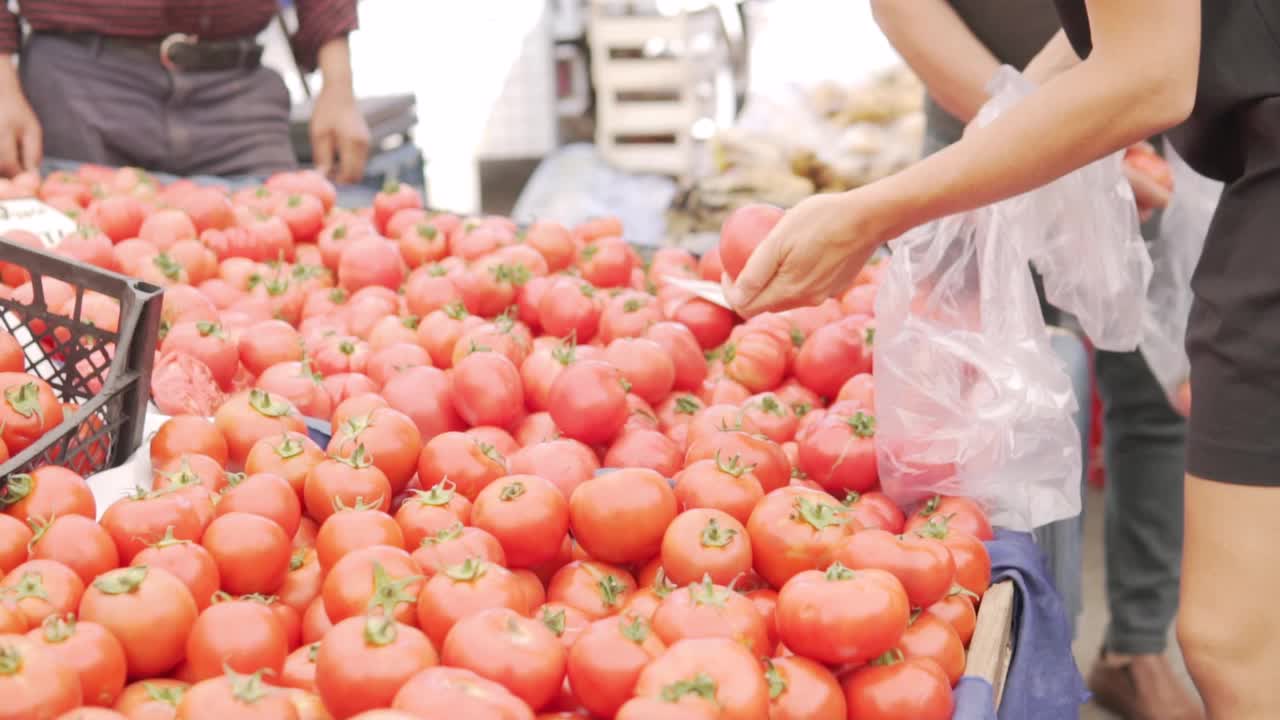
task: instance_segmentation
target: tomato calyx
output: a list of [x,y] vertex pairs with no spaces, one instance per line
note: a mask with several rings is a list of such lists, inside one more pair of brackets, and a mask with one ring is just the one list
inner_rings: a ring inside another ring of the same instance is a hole
[[24,473],[15,473],[8,476],[6,485],[0,489],[0,509],[6,509],[26,498],[34,488],[35,481],[31,475]]
[[507,265],[501,264],[490,268],[491,273],[497,282],[507,282],[517,287],[522,286],[528,282],[531,277],[529,270],[523,264]]
[[597,577],[596,582],[597,589],[600,595],[602,603],[607,607],[614,607],[618,605],[620,600],[620,595],[626,592],[626,586],[618,580],[615,575],[609,573]]
[[74,613],[67,613],[64,617],[54,614],[47,616],[42,623],[42,635],[46,642],[53,644],[64,642],[75,635],[76,620]]
[[388,179],[383,185],[381,192],[387,195],[392,195],[397,193],[401,190],[401,185],[399,181],[395,179]]
[[369,615],[366,619],[363,632],[363,636],[366,644],[377,647],[383,647],[395,642],[398,634],[397,624],[393,617],[387,616]]
[[497,449],[494,445],[484,442],[476,441],[477,447],[485,457],[494,462],[505,467],[505,458]]
[[438,235],[439,231],[436,227],[427,223],[419,223],[416,227],[416,232],[418,236],[429,241],[434,241]]
[[581,254],[584,261],[590,261],[599,252],[599,247],[595,245],[586,245],[581,249]]
[[358,496],[353,504],[350,507],[345,504],[340,496],[335,496],[332,500],[332,505],[335,512],[339,512],[352,511],[357,512],[373,510],[380,507],[382,500],[382,496],[379,496],[370,502],[365,502],[363,496]]
[[808,479],[808,475],[801,468],[797,466],[793,466],[790,473],[790,478],[797,480],[804,480]]
[[218,604],[235,600],[235,597],[229,593],[223,590],[218,590],[213,593],[210,598],[211,604]]
[[852,580],[856,577],[856,573],[838,561],[831,564],[826,571],[824,576],[827,581],[832,582],[836,582]]
[[876,426],[875,416],[859,411],[844,421],[852,428],[854,435],[860,438],[871,438],[875,436]]
[[975,602],[981,599],[980,595],[957,584],[952,586],[946,597],[960,596],[964,597]]
[[735,455],[731,457],[725,462],[722,458],[720,450],[716,450],[715,463],[719,472],[738,478],[745,474],[754,470],[755,465],[743,465],[739,455]]
[[459,564],[447,567],[443,571],[446,576],[458,582],[473,582],[477,580],[487,572],[488,566],[488,562],[476,557],[471,557]]
[[710,517],[700,535],[700,542],[703,547],[714,547],[721,548],[729,545],[737,534],[737,530],[732,528],[725,528],[721,526],[715,517]]
[[448,317],[454,320],[462,320],[469,316],[470,314],[461,302],[455,302],[444,305],[442,309]]
[[874,327],[869,327],[864,332],[863,338],[865,346],[870,347],[874,345],[876,330]]
[[178,685],[172,686],[160,686],[150,683],[144,682],[142,685],[147,695],[149,700],[166,704],[174,708],[177,708],[185,694],[186,690],[183,686]]
[[942,499],[940,495],[934,495],[928,500],[917,510],[916,514],[923,518],[928,518],[938,512]]
[[23,657],[18,647],[11,645],[2,645],[0,648],[0,676],[7,676],[19,674],[23,667]]
[[765,677],[768,684],[770,699],[775,700],[788,690],[788,684],[786,680],[777,670],[771,659],[765,658]]
[[165,532],[161,539],[149,545],[149,547],[157,549],[162,549],[173,546],[191,544],[190,540],[176,538],[174,534],[175,530],[174,526],[171,525],[166,527]]
[[560,608],[554,610],[544,607],[541,612],[539,618],[543,625],[558,638],[563,636],[566,629],[566,613],[564,609]]
[[426,491],[418,490],[413,491],[417,502],[430,506],[443,507],[453,501],[456,495],[456,484],[445,477]]
[[[156,471],[157,474],[169,481],[169,487],[178,489],[192,485],[201,484],[201,478],[194,472],[190,466],[188,457],[184,456],[181,461],[178,469],[172,472]],[[230,481],[229,475],[227,480]]]
[[667,577],[664,569],[659,568],[655,575],[653,583],[651,587],[653,591],[660,599],[664,599],[679,587]]
[[100,577],[94,581],[93,587],[106,595],[118,595],[135,592],[146,579],[149,569],[147,565],[137,565]]
[[588,298],[594,298],[596,293],[596,289],[588,284],[584,283],[579,285],[579,290],[582,295]]
[[551,350],[552,357],[563,366],[567,367],[573,364],[576,360],[576,351],[577,343],[576,329],[571,331],[569,335],[562,339],[558,345]]
[[407,315],[400,318],[400,324],[404,327],[411,330],[416,330],[420,324],[420,318],[416,315]]
[[248,402],[251,407],[260,414],[267,417],[282,417],[290,414],[293,408],[287,401],[274,398],[270,393],[259,389],[251,389],[249,395]]
[[304,450],[304,446],[300,441],[286,433],[283,434],[280,442],[272,447],[274,451],[280,459],[287,460],[302,454]]
[[373,562],[373,593],[366,608],[371,612],[376,608],[381,609],[384,616],[391,617],[396,606],[402,603],[416,603],[416,596],[406,590],[408,586],[423,579],[422,575],[411,575],[392,579],[380,562]]
[[152,263],[167,279],[174,281],[180,280],[184,267],[174,259],[167,253],[162,251],[153,256]]
[[620,385],[624,392],[629,393],[631,392],[633,386],[631,382],[625,377],[619,377],[618,381]]
[[291,572],[297,571],[305,565],[308,549],[309,548],[296,548],[290,557],[289,570]]
[[951,520],[955,517],[954,514],[945,516],[935,514],[928,520],[926,524],[916,529],[913,534],[923,538],[928,538],[936,540],[945,540],[951,535],[950,524]]
[[271,693],[263,681],[263,676],[271,670],[265,668],[248,675],[237,673],[228,666],[223,667],[229,682],[232,697],[240,703],[250,705],[268,697]]
[[203,337],[207,337],[212,336],[218,338],[223,338],[225,337],[219,324],[215,322],[207,321],[197,321],[196,326],[198,333]]
[[12,410],[23,418],[37,417],[41,425],[44,426],[44,417],[40,402],[39,389],[34,381],[12,386],[5,389],[4,394],[5,400]]
[[699,673],[692,678],[675,682],[662,688],[660,696],[664,702],[676,703],[686,696],[693,695],[711,701],[715,701],[717,690],[717,683],[708,673]]
[[362,443],[358,443],[349,456],[344,457],[340,456],[329,456],[334,460],[341,463],[358,470],[367,468],[373,465],[371,455]]
[[760,403],[760,407],[763,412],[777,417],[781,417],[785,415],[786,411],[782,405],[772,394],[761,396]]
[[805,334],[798,328],[792,327],[789,332],[789,336],[792,344],[796,349],[800,348],[804,345],[806,338]]
[[807,415],[813,408],[809,403],[803,402],[798,402],[791,405],[792,412],[798,417],[801,418]]
[[239,600],[254,602],[269,607],[277,603],[279,600],[278,596],[259,593],[252,593],[240,596]]
[[704,574],[703,579],[688,586],[689,597],[695,605],[704,605],[716,607],[724,607],[731,591],[725,588],[716,586],[708,574]]
[[359,435],[373,425],[371,413],[359,416],[351,417],[342,424],[340,431],[344,438],[357,439]]
[[871,661],[869,665],[878,667],[885,666],[891,666],[905,661],[905,656],[901,649],[893,648],[877,658]]
[[[56,514],[53,514],[46,518],[33,517],[28,519],[28,524],[34,534],[28,542],[27,547],[29,553],[36,547],[53,524],[56,519]],[[4,507],[1,502],[0,507]]]
[[308,646],[307,657],[308,661],[314,664],[317,660],[318,652],[320,646],[320,642],[314,642]]
[[26,599],[48,600],[48,594],[44,586],[42,573],[37,572],[25,571],[19,580],[14,584],[0,590],[0,594],[12,594],[12,600],[16,602]]
[[674,410],[677,414],[696,415],[702,408],[701,402],[695,397],[691,395],[683,395],[676,398],[674,406]]
[[331,302],[338,305],[345,304],[348,299],[348,295],[346,291],[341,288],[334,288],[327,294],[327,299]]
[[719,358],[726,365],[733,362],[736,358],[736,343],[728,342],[721,347],[719,351]]
[[642,645],[649,636],[650,632],[649,624],[641,617],[637,616],[632,616],[629,622],[625,618],[619,620],[619,631],[624,637],[637,645]]
[[227,487],[222,490],[222,494],[224,494],[232,488],[236,487],[247,479],[246,473],[240,472],[224,472],[224,477],[227,483]]
[[525,494],[526,488],[523,482],[519,481],[515,481],[502,487],[499,494],[499,500],[506,502],[512,501]]

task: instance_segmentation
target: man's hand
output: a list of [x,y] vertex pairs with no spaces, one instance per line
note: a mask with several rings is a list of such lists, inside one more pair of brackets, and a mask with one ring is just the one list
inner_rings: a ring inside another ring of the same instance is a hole
[[42,130],[35,115],[23,94],[16,70],[11,62],[0,58],[0,177],[12,177],[24,171],[37,171],[42,158]]
[[1124,171],[1133,191],[1138,209],[1140,219],[1144,222],[1150,218],[1156,210],[1166,208],[1173,193],[1173,177],[1168,163],[1157,154],[1153,146],[1143,141],[1132,146],[1126,151],[1123,165]]
[[321,173],[330,176],[339,184],[350,184],[359,182],[362,178],[369,153],[370,131],[356,104],[354,95],[349,88],[332,87],[327,82],[316,99],[311,119],[310,132],[314,164]]

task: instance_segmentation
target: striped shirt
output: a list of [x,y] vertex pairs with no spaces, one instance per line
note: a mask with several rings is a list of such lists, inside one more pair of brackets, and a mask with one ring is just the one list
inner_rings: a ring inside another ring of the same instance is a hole
[[[280,7],[279,0],[20,0],[17,14],[8,9],[6,0],[0,0],[0,55],[16,53],[21,43],[19,16],[35,31],[64,32],[90,32],[113,36],[158,40],[172,33],[186,33],[210,40],[239,38],[255,35],[267,27]],[[319,48],[328,41],[345,35],[357,27],[356,0],[294,0],[298,16],[298,30],[292,38],[292,45],[301,65],[306,69],[314,69]]]

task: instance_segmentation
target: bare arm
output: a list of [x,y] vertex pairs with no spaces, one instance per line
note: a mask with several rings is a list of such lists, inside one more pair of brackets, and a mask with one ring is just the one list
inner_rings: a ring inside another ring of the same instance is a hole
[[1023,72],[1024,76],[1039,86],[1051,78],[1080,63],[1080,59],[1075,52],[1066,36],[1064,31],[1060,30],[1047,42],[1044,48],[1030,61]]
[[988,98],[985,86],[1001,64],[978,39],[946,0],[872,0],[872,9],[876,21],[890,42],[925,85],[930,95],[947,112],[964,122],[971,120]]

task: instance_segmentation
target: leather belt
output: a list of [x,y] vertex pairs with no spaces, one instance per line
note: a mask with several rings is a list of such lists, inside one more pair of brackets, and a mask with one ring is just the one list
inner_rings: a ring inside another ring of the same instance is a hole
[[125,50],[152,57],[157,62],[171,71],[198,73],[256,67],[260,65],[263,48],[254,38],[219,40],[199,40],[196,36],[182,33],[171,34],[161,39],[134,38],[93,33],[46,33],[70,40],[87,47],[100,47],[106,50]]

